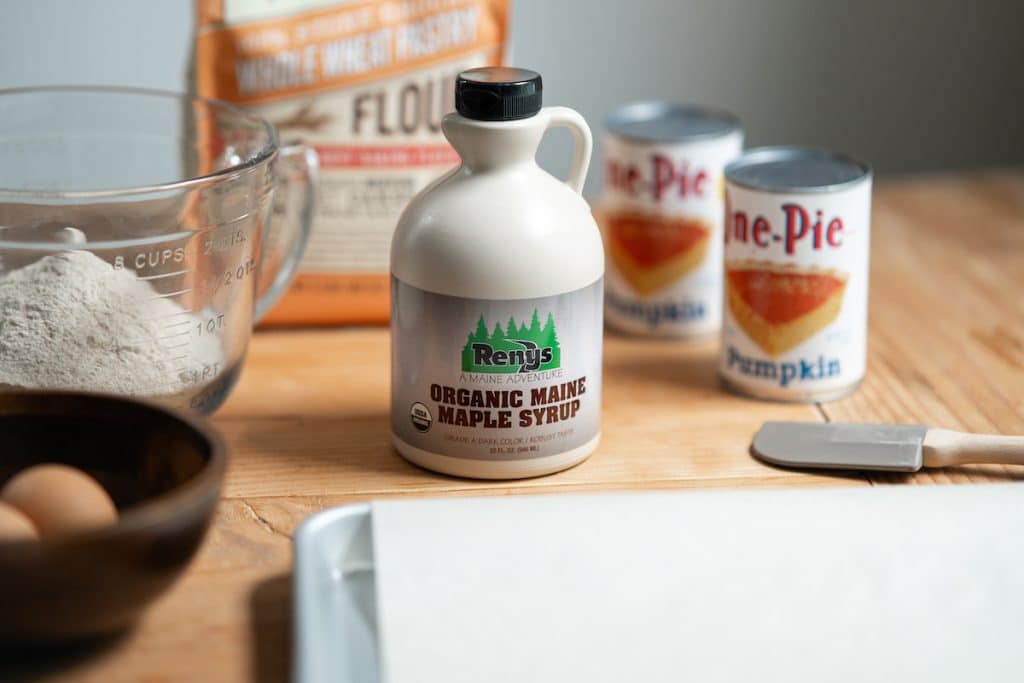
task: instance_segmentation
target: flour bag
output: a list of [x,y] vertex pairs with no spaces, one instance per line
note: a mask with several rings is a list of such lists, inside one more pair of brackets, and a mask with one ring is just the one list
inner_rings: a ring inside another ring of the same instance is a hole
[[456,75],[469,67],[502,63],[506,47],[509,0],[196,0],[196,35],[191,76],[196,94],[238,103],[269,119],[277,128],[283,143],[300,142],[314,146],[320,157],[321,175],[312,235],[295,282],[264,322],[289,325],[385,322],[389,312],[388,260],[392,233],[407,200],[459,160],[440,132],[441,116],[454,109],[452,95]]

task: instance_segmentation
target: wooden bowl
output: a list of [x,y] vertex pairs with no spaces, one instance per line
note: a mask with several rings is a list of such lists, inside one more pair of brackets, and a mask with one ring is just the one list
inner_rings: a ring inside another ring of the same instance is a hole
[[129,626],[179,576],[201,544],[218,500],[226,465],[226,452],[217,434],[194,418],[150,403],[102,395],[50,391],[0,394],[0,488],[17,472],[36,463],[57,462],[80,468],[95,477],[113,498],[120,514],[117,524],[95,530],[40,540],[0,542],[0,642],[40,642],[109,634]]

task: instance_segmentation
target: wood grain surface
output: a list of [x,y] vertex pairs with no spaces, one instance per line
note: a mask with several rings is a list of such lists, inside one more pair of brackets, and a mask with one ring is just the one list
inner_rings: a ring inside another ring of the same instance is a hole
[[0,653],[0,680],[162,683],[166,681],[287,681],[291,647],[291,534],[307,515],[331,506],[389,496],[498,495],[575,491],[946,483],[1024,480],[1024,467],[978,466],[910,475],[808,474],[766,467],[748,456],[749,439],[765,419],[783,419],[918,423],[980,432],[1024,434],[1024,174],[1003,172],[880,182],[874,198],[869,371],[864,387],[847,399],[823,405],[793,405],[755,401],[723,392],[715,376],[717,345],[692,346],[606,335],[604,437],[598,452],[584,464],[555,476],[514,483],[476,482],[432,474],[405,463],[388,443],[388,336],[384,328],[261,332],[255,334],[242,378],[229,403],[213,419],[230,443],[232,458],[223,500],[204,548],[183,579],[157,603],[134,630],[112,640],[27,653]]

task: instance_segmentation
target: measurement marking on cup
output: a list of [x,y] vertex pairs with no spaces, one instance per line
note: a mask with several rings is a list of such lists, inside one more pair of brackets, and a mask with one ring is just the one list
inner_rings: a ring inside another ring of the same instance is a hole
[[[183,310],[179,312],[163,316],[160,316],[152,318],[145,318],[144,320],[147,322],[154,322],[162,320],[167,320],[184,316],[191,316],[191,310]],[[186,323],[192,322],[189,320],[181,322]],[[176,325],[181,323],[173,323]]]
[[223,328],[225,316],[224,314],[220,314],[201,321],[197,322],[195,328],[198,336],[213,334],[215,334],[217,330]]
[[212,291],[209,289],[211,278],[204,283],[204,291],[210,291],[211,295],[216,295],[222,287],[226,287],[231,285],[235,282],[240,282],[248,278],[256,269],[256,264],[255,260],[250,258],[236,268],[227,269],[221,274],[215,275],[216,280],[214,281]]
[[190,342],[185,342],[183,343],[174,345],[164,346],[165,349],[170,350],[187,347],[190,345]]
[[220,374],[221,364],[218,362],[215,363],[205,364],[199,367],[187,370],[188,376],[187,382],[191,384],[198,384],[205,381],[214,379]]
[[180,295],[189,293],[193,291],[192,288],[188,288],[181,290],[167,293],[155,296],[150,299],[151,300],[161,299],[165,298],[169,298]]
[[157,337],[158,340],[172,339],[181,337],[186,336],[191,334],[191,330],[185,330],[185,331],[167,335]]
[[190,273],[195,271],[192,269],[186,269],[177,271],[153,275],[140,277],[136,279],[149,281],[150,280],[156,280]]
[[137,346],[143,344],[151,343],[155,343],[156,339],[152,337],[146,337],[133,340],[125,341],[120,343],[119,346],[125,347],[130,346]]

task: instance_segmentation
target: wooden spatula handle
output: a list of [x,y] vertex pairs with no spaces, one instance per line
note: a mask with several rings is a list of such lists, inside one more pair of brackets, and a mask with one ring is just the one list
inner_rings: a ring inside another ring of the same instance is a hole
[[934,428],[928,430],[923,441],[923,463],[925,467],[943,467],[964,464],[995,463],[1000,464],[1024,464],[1024,436],[979,435]]

